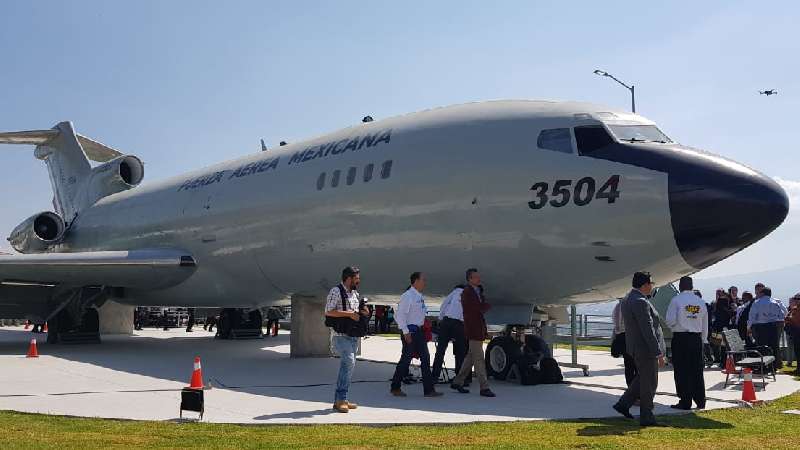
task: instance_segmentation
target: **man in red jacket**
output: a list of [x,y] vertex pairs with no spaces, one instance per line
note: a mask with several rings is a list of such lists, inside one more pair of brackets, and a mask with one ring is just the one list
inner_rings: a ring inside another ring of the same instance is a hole
[[474,367],[476,375],[480,385],[480,395],[486,397],[495,397],[495,395],[489,388],[485,365],[483,342],[488,336],[488,332],[484,315],[490,308],[483,295],[480,276],[476,268],[467,269],[466,278],[468,285],[462,292],[461,301],[463,310],[465,335],[468,341],[468,350],[458,374],[451,384],[451,388],[461,393],[470,392],[463,385],[465,380]]

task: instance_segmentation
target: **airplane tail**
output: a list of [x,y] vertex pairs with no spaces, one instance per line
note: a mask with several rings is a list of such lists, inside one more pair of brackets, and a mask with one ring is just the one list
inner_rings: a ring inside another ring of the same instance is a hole
[[71,122],[60,122],[53,129],[45,130],[10,132],[0,133],[0,144],[15,144],[36,145],[34,155],[39,159],[44,161],[48,169],[54,196],[54,206],[57,212],[68,225],[73,220],[79,211],[78,197],[81,187],[81,182],[91,175],[92,170],[89,160],[100,162],[106,162],[123,155],[120,152],[76,133]]

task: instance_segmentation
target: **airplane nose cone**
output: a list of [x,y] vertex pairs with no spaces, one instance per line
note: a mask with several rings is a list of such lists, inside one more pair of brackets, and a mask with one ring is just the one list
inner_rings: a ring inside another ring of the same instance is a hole
[[715,155],[700,151],[683,149],[684,157],[695,160],[693,164],[683,167],[680,172],[669,171],[669,200],[671,220],[677,246],[686,262],[696,269],[703,269],[735,253],[761,239],[779,226],[788,215],[789,201],[784,190],[772,179],[742,165]]

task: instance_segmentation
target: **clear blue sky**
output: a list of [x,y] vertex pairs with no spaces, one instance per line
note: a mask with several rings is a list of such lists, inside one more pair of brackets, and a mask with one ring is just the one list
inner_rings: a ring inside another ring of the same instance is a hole
[[[584,100],[627,108],[630,100],[624,89],[591,73],[599,67],[637,85],[637,108],[679,142],[724,154],[780,179],[800,201],[800,175],[797,162],[797,116],[800,103],[800,2],[777,2],[767,6],[735,1],[683,2],[425,2],[430,4],[380,1],[292,2],[263,1],[211,2],[193,0],[118,2],[0,1],[0,130],[48,128],[60,120],[72,120],[81,133],[141,157],[147,164],[146,179],[153,180],[258,150],[261,136],[272,146],[281,140],[297,140],[356,123],[366,113],[378,118],[460,102],[504,98]],[[1,146],[0,157],[0,233],[4,236],[25,217],[50,207],[50,186],[43,164],[32,157],[32,148]],[[800,215],[794,206],[788,223],[766,241],[710,270],[711,274],[750,272],[756,260],[760,269],[796,264],[800,240]],[[779,88],[780,95],[767,98],[756,94],[763,88]],[[732,220],[746,217],[747,211],[731,211]]]

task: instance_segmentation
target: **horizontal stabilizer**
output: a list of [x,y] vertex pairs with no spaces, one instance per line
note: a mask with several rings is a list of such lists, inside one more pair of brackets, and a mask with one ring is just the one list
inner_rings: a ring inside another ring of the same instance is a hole
[[[48,130],[40,130],[9,132],[4,132],[0,133],[0,144],[46,145],[59,136],[61,130],[55,129]],[[97,162],[106,162],[122,155],[122,153],[104,144],[98,142],[77,133],[76,137],[88,159]]]
[[0,256],[0,284],[9,286],[20,285],[51,285],[79,287],[84,286],[101,286],[118,287],[148,290],[167,288],[182,283],[194,273],[196,266],[194,258],[187,252],[170,249],[141,249],[143,250],[70,253],[54,253]]

